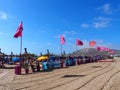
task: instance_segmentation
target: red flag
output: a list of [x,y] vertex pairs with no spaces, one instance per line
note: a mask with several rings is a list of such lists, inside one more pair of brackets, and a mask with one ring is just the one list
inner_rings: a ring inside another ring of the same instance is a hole
[[104,51],[109,51],[110,49],[106,47],[104,47]]
[[82,45],[83,45],[83,42],[77,39],[76,40],[76,44],[77,46]]
[[16,33],[14,34],[14,38],[18,38],[19,36],[22,37],[22,33],[23,27],[22,22],[21,22],[17,29]]
[[92,47],[96,45],[96,42],[94,41],[90,41],[89,44],[90,47]]
[[65,44],[65,40],[64,36],[61,35],[60,38],[60,42],[61,44]]
[[101,47],[98,46],[97,49],[99,52],[101,49]]

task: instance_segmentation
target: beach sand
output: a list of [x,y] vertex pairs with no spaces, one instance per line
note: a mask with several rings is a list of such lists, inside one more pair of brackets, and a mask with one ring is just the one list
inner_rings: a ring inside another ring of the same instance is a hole
[[22,75],[15,75],[14,73],[14,69],[0,69],[0,72],[2,72],[0,75],[0,90],[120,90],[120,60],[119,58],[115,58],[115,62],[96,62],[92,63],[84,64],[73,66],[67,68],[55,69],[52,71],[44,72],[40,72],[32,73],[30,70],[30,74],[24,74],[24,70],[22,70]]

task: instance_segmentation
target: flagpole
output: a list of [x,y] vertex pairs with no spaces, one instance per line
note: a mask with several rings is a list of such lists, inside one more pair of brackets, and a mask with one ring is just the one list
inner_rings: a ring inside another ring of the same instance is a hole
[[21,35],[20,44],[20,59],[22,59],[22,37]]
[[22,56],[22,31],[23,29],[22,22],[21,22],[18,27],[16,33],[14,34],[14,38],[16,38],[20,37],[20,60]]
[[60,44],[61,48],[61,57],[62,55],[62,44]]
[[77,50],[77,44],[76,46],[76,52]]
[[[22,33],[21,31],[21,35],[20,44],[20,58],[22,61]],[[22,20],[21,23],[22,24],[23,24]],[[22,28],[23,30],[23,27]]]

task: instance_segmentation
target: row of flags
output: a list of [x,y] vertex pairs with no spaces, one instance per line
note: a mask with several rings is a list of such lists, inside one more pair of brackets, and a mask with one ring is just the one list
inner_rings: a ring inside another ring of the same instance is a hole
[[112,54],[116,53],[115,52],[109,48],[107,47],[102,46],[98,46],[95,48],[99,51],[103,51],[110,52]]
[[[14,38],[22,37],[23,25],[23,23],[21,22],[18,27],[16,33],[14,34]],[[83,42],[81,40],[77,39],[76,40],[76,46],[84,45],[83,44]],[[60,42],[61,44],[65,44],[65,40],[64,36],[61,35],[60,38]],[[90,47],[92,47],[96,45],[96,42],[94,41],[90,41],[89,44]]]
[[[23,25],[23,23],[21,22],[18,27],[16,33],[14,34],[14,38],[22,37]],[[81,40],[77,39],[76,40],[76,45],[78,46],[83,45],[83,42]],[[64,36],[61,35],[60,38],[60,42],[61,44],[65,44],[65,40]],[[89,47],[90,46],[92,47],[96,45],[96,42],[94,41],[90,41],[89,43]]]
[[[84,44],[83,43],[81,40],[77,39],[76,40],[76,46],[80,46]],[[60,38],[60,42],[61,44],[65,44],[65,40],[64,36],[61,35]],[[89,44],[90,47],[92,47],[96,45],[96,41],[90,41]]]
[[[16,33],[14,34],[14,38],[22,37],[23,25],[23,23],[21,21],[20,24],[18,26]],[[109,48],[101,46],[98,46],[95,48],[99,51],[107,51],[111,53],[114,53],[114,51]],[[60,45],[65,44],[65,40],[64,36],[61,35],[60,38],[60,44],[62,44]],[[83,43],[81,40],[77,39],[76,40],[76,46],[80,46],[84,44]],[[89,44],[90,47],[94,47],[96,45],[96,41],[90,41]]]
[[[110,52],[112,54],[116,53],[115,52],[109,48],[107,47],[102,46],[98,46],[95,48],[99,51],[103,51]],[[83,43],[81,40],[77,39],[76,40],[76,46],[80,46],[84,44]],[[60,38],[60,42],[61,44],[65,44],[65,40],[64,36],[61,35]],[[89,44],[90,47],[94,47],[96,45],[96,41],[90,41]]]

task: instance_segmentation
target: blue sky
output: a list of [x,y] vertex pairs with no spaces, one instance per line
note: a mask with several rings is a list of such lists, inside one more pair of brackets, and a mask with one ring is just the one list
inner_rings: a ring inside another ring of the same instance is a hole
[[76,50],[75,42],[76,38],[80,39],[85,44],[82,46],[77,47],[80,49],[85,47],[89,47],[88,45],[89,41],[94,40],[98,43],[97,44],[96,46],[104,46],[115,49],[120,49],[119,35],[120,33],[120,0],[0,0],[0,47],[4,53],[10,54],[11,50],[15,54],[19,54],[20,50],[20,38],[15,39],[13,36],[15,34],[18,24],[19,26],[20,21],[23,21],[23,51],[24,53],[24,48],[27,48],[28,52],[31,53],[40,54],[40,52],[45,53],[47,49],[49,49],[51,53],[60,54],[60,43],[59,36],[62,35],[65,37],[66,41],[64,45],[63,46],[63,50],[65,50],[67,54]]

